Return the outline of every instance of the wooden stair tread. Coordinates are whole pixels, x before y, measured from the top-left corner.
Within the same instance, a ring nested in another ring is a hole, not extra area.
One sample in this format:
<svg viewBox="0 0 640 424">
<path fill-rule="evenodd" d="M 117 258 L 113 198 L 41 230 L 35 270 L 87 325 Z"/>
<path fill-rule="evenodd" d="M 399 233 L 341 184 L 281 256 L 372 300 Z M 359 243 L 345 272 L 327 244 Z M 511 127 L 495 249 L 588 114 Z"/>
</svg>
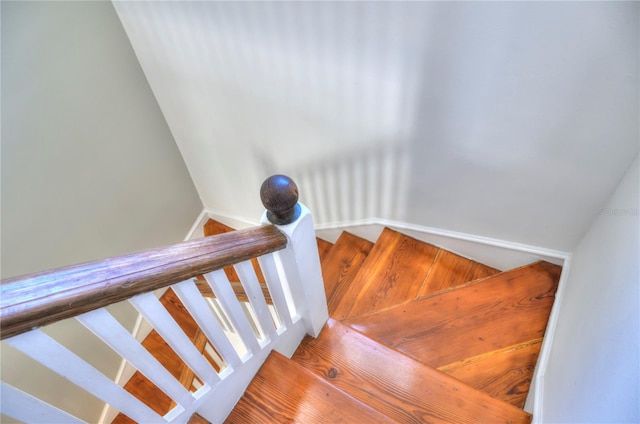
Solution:
<svg viewBox="0 0 640 424">
<path fill-rule="evenodd" d="M 167 413 L 171 406 L 171 399 L 140 372 L 136 371 L 132 377 L 127 382 L 124 386 L 125 390 L 147 405 L 158 414 L 163 415 Z M 122 413 L 118 413 L 111 423 L 114 424 L 134 424 L 137 422 Z"/>
<path fill-rule="evenodd" d="M 428 365 L 438 367 L 520 343 L 543 337 L 560 275 L 561 267 L 545 262 L 537 263 L 501 273 L 474 284 L 400 305 L 377 313 L 347 321 L 355 329 Z"/>
<path fill-rule="evenodd" d="M 318 246 L 318 250 L 321 263 L 323 263 L 325 258 L 332 248 L 333 244 L 325 240 L 318 237 L 316 237 L 317 244 Z"/>
<path fill-rule="evenodd" d="M 445 289 L 457 286 L 470 281 L 497 274 L 501 271 L 475 261 L 463 257 L 443 249 L 440 249 L 434 262 L 432 267 L 419 292 L 417 297 L 422 297 Z"/>
<path fill-rule="evenodd" d="M 405 302 L 416 297 L 438 252 L 437 248 L 390 229 L 385 228 L 363 264 L 360 270 L 340 300 L 334 313 L 334 317 L 341 320 L 352 317 L 356 317 Z"/>
<path fill-rule="evenodd" d="M 188 424 L 210 424 L 210 422 L 198 414 L 196 413 L 192 415 L 192 416 L 188 422 Z"/>
<path fill-rule="evenodd" d="M 293 355 L 292 359 L 347 393 L 397 421 L 404 423 L 476 423 L 481 422 L 528 423 L 532 420 L 529 414 L 509 404 L 502 402 L 455 379 L 374 341 L 335 320 L 330 319 L 317 339 L 307 337 Z"/>
<path fill-rule="evenodd" d="M 231 424 L 311 423 L 393 423 L 394 421 L 341 391 L 309 371 L 273 350 L 225 422 Z"/>
<path fill-rule="evenodd" d="M 519 408 L 523 408 L 525 403 L 542 343 L 542 338 L 540 338 L 503 349 L 491 352 L 444 366 L 437 369 L 473 387 L 486 393 L 497 399 L 507 402 Z"/>
<path fill-rule="evenodd" d="M 369 241 L 354 235 L 347 232 L 343 232 L 338 239 L 331 250 L 327 255 L 322 263 L 322 270 L 325 287 L 325 292 L 327 296 L 329 315 L 333 316 L 341 300 L 345 297 L 345 293 L 349 290 L 351 284 L 361 267 L 373 246 L 373 243 Z"/>
<path fill-rule="evenodd" d="M 203 228 L 203 232 L 205 236 L 217 235 L 229 232 L 235 231 L 235 229 L 224 224 L 218 221 L 212 219 L 208 219 L 206 223 L 204 224 Z"/>
</svg>

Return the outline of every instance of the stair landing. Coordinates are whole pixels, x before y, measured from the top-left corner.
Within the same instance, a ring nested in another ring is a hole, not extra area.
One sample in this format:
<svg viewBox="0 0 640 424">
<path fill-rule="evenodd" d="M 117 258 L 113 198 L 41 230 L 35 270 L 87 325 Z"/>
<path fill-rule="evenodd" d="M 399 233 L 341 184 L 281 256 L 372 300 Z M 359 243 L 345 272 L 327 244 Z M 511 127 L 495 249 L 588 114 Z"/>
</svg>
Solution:
<svg viewBox="0 0 640 424">
<path fill-rule="evenodd" d="M 532 416 L 520 409 L 503 403 L 483 392 L 475 389 L 446 374 L 429 367 L 372 340 L 331 318 L 317 339 L 306 337 L 291 359 L 302 365 L 335 386 L 397 421 L 404 423 L 476 423 L 480 422 L 495 423 L 529 423 Z"/>
<path fill-rule="evenodd" d="M 394 421 L 379 412 L 355 399 L 273 350 L 228 418 L 225 423 L 234 424 L 313 423 L 323 424 L 330 423 L 393 423 Z"/>
</svg>

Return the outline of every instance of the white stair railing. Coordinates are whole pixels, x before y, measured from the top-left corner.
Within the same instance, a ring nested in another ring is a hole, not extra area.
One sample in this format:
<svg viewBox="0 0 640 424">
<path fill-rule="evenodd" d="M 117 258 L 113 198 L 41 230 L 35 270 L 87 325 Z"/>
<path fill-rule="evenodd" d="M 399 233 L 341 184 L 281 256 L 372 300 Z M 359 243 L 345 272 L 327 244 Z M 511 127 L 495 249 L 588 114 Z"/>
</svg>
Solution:
<svg viewBox="0 0 640 424">
<path fill-rule="evenodd" d="M 262 185 L 261 196 L 267 208 L 263 220 L 265 226 L 97 262 L 7 280 L 2 283 L 0 317 L 4 342 L 136 421 L 147 423 L 186 423 L 195 412 L 213 423 L 222 422 L 230 412 L 270 352 L 274 349 L 290 357 L 306 333 L 317 336 L 328 316 L 325 295 L 311 215 L 306 207 L 297 203 L 297 189 L 292 181 L 282 176 L 273 176 Z M 62 319 L 75 319 L 147 378 L 172 400 L 170 411 L 159 412 L 125 390 L 86 361 L 37 327 Z M 126 298 L 150 324 L 193 373 L 194 379 L 186 384 L 181 383 L 106 309 L 108 305 Z M 3 382 L 0 413 L 22 422 L 85 422 L 72 414 Z M 161 287 L 170 287 L 198 326 L 218 360 L 211 362 L 211 355 L 198 348 L 153 292 Z M 223 268 L 233 264 L 248 299 L 252 314 L 246 314 Z M 257 257 L 278 319 L 273 318 L 251 260 Z M 215 312 L 198 287 L 196 276 L 202 275 L 221 307 Z M 222 324 L 219 313 L 232 326 L 244 346 L 241 354 Z"/>
</svg>

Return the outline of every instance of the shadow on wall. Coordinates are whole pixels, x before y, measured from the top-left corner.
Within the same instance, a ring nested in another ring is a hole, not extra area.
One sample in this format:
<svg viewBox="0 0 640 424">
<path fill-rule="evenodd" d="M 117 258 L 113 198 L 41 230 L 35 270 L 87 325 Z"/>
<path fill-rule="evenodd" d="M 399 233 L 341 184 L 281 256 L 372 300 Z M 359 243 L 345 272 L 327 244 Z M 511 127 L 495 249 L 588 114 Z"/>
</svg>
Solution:
<svg viewBox="0 0 640 424">
<path fill-rule="evenodd" d="M 372 218 L 380 218 L 400 220 L 405 216 L 410 169 L 410 157 L 407 147 L 403 145 L 390 145 L 378 144 L 363 150 L 339 154 L 317 161 L 281 170 L 265 155 L 259 155 L 256 162 L 261 164 L 261 173 L 266 176 L 281 173 L 288 175 L 296 182 L 300 193 L 300 201 L 309 207 L 314 213 L 314 221 L 316 225 L 342 223 Z"/>
</svg>

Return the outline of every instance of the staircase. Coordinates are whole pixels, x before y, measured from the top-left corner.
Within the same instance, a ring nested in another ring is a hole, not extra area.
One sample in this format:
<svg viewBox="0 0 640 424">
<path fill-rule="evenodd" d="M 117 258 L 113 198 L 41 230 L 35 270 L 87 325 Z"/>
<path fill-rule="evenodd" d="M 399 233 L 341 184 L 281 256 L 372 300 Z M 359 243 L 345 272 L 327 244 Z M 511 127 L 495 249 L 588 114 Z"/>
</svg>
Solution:
<svg viewBox="0 0 640 424">
<path fill-rule="evenodd" d="M 296 184 L 287 177 L 277 174 L 264 181 L 260 193 L 266 209 L 262 222 L 274 224 L 228 233 L 233 229 L 210 219 L 204 227 L 205 238 L 150 250 L 3 280 L 0 310 L 3 341 L 121 412 L 112 422 L 189 422 L 268 423 L 357 423 L 364 422 L 439 423 L 530 423 L 533 417 L 523 409 L 560 278 L 561 267 L 542 261 L 503 272 L 386 228 L 374 243 L 345 232 L 333 244 L 315 238 L 310 210 L 299 204 Z M 122 388 L 83 359 L 38 328 L 49 323 L 74 318 L 139 371 Z M 24 422 L 81 422 L 74 415 L 2 381 L 3 413 Z M 140 344 L 105 307 L 122 300 L 127 300 L 154 329 Z M 207 302 L 203 297 L 218 297 Z"/>
<path fill-rule="evenodd" d="M 562 268 L 542 261 L 503 272 L 385 228 L 375 244 L 345 232 L 332 244 L 316 238 L 308 209 L 298 206 L 296 186 L 285 177 L 273 176 L 264 183 L 284 186 L 290 194 L 284 208 L 264 204 L 274 220 L 294 217 L 277 227 L 270 225 L 232 232 L 231 228 L 211 220 L 203 227 L 206 238 L 113 258 L 46 271 L 3 281 L 2 311 L 3 341 L 122 412 L 110 422 L 167 422 L 288 423 L 387 423 L 531 423 L 532 415 L 522 410 L 532 379 Z M 37 327 L 65 318 L 74 318 L 138 370 L 122 388 Z M 22 422 L 83 422 L 76 417 L 3 381 L 3 413 Z M 127 299 L 154 328 L 141 344 L 105 309 L 109 304 Z M 208 303 L 203 297 L 219 297 Z"/>
<path fill-rule="evenodd" d="M 529 423 L 532 417 L 523 409 L 562 268 L 546 262 L 540 262 L 503 272 L 419 241 L 390 229 L 385 229 L 375 244 L 346 232 L 333 244 L 317 239 L 331 318 L 317 339 L 306 337 L 290 360 L 273 351 L 226 421 L 230 423 L 318 422 L 323 423 L 397 422 L 406 423 L 476 423 L 480 422 Z M 207 234 L 230 229 L 211 220 L 205 227 Z"/>
</svg>

